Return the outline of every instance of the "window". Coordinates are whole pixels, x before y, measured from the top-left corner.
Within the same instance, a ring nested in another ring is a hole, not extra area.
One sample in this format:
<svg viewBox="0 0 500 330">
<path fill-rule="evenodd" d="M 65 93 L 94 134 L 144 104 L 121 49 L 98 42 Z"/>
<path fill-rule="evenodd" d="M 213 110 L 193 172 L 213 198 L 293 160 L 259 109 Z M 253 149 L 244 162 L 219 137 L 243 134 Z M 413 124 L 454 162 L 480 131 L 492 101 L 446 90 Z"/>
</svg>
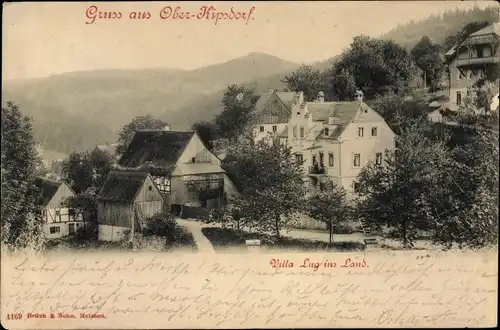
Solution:
<svg viewBox="0 0 500 330">
<path fill-rule="evenodd" d="M 293 126 L 293 137 L 297 137 L 297 127 L 295 126 Z"/>
<path fill-rule="evenodd" d="M 303 161 L 303 155 L 301 154 L 295 154 L 296 162 L 298 163 L 302 163 Z"/>
<path fill-rule="evenodd" d="M 60 233 L 60 227 L 58 226 L 52 226 L 54 227 L 50 227 L 50 234 Z"/>
<path fill-rule="evenodd" d="M 469 89 L 468 88 L 466 93 L 467 97 L 470 97 L 471 95 L 471 90 Z"/>
<path fill-rule="evenodd" d="M 371 135 L 375 137 L 376 135 L 377 137 L 377 127 L 372 127 L 371 131 Z"/>
<path fill-rule="evenodd" d="M 170 178 L 162 177 L 156 177 L 154 181 L 161 193 L 170 193 L 171 189 L 171 183 Z"/>
<path fill-rule="evenodd" d="M 313 155 L 312 158 L 312 162 L 314 166 L 317 162 L 316 161 L 316 155 Z"/>
<path fill-rule="evenodd" d="M 264 126 L 260 126 L 259 130 L 260 128 L 260 132 L 264 132 Z"/>
<path fill-rule="evenodd" d="M 376 165 L 382 165 L 382 153 L 376 153 Z"/>
<path fill-rule="evenodd" d="M 150 191 L 152 191 L 152 186 L 149 186 L 148 189 Z"/>
<path fill-rule="evenodd" d="M 324 128 L 324 135 L 327 136 L 329 135 L 329 128 L 327 127 L 328 128 Z"/>
<path fill-rule="evenodd" d="M 324 155 L 321 151 L 319 154 L 320 164 L 322 167 L 324 164 Z"/>
<path fill-rule="evenodd" d="M 358 130 L 358 135 L 359 137 L 363 137 L 364 135 L 364 129 L 363 127 L 359 127 Z"/>
<path fill-rule="evenodd" d="M 300 137 L 304 137 L 304 127 L 300 127 Z"/>
<path fill-rule="evenodd" d="M 54 223 L 55 222 L 61 222 L 61 214 L 60 209 L 55 209 L 54 218 L 52 219 Z"/>
<path fill-rule="evenodd" d="M 464 76 L 462 71 L 458 70 L 457 75 L 457 80 L 461 80 Z"/>
<path fill-rule="evenodd" d="M 334 166 L 334 157 L 333 153 L 329 153 L 329 166 L 332 167 Z"/>
<path fill-rule="evenodd" d="M 191 162 L 194 163 L 195 163 L 196 159 L 196 157 L 192 157 Z"/>
<path fill-rule="evenodd" d="M 457 96 L 456 103 L 457 105 L 461 105 L 461 91 L 457 91 L 456 98 Z"/>
<path fill-rule="evenodd" d="M 472 70 L 467 70 L 467 79 L 471 79 Z"/>
<path fill-rule="evenodd" d="M 277 132 L 277 127 L 275 124 L 273 127 L 272 125 L 272 130 L 273 132 Z"/>
<path fill-rule="evenodd" d="M 360 154 L 354 154 L 353 161 L 353 166 L 356 167 L 360 167 Z"/>
</svg>

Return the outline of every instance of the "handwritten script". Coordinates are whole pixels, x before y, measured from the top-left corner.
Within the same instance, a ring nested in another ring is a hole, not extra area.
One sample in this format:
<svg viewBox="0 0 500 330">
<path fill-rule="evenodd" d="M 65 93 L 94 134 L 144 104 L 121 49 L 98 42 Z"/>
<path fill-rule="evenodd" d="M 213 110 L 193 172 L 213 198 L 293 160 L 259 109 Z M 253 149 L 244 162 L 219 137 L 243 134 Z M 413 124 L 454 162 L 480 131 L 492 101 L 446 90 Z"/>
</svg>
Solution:
<svg viewBox="0 0 500 330">
<path fill-rule="evenodd" d="M 69 327 L 160 328 L 199 327 L 215 328 L 284 327 L 411 327 L 490 326 L 496 324 L 497 296 L 497 254 L 442 254 L 423 259 L 407 254 L 365 256 L 369 261 L 369 268 L 326 268 L 317 270 L 305 268 L 269 268 L 269 256 L 225 255 L 113 254 L 86 253 L 81 255 L 47 256 L 40 258 L 11 258 L 2 260 L 2 324 L 9 328 L 35 327 L 40 328 Z M 291 254 L 281 258 L 300 261 L 304 256 Z M 329 254 L 322 258 L 332 260 L 335 255 Z M 8 318 L 19 314 L 17 319 Z"/>
</svg>

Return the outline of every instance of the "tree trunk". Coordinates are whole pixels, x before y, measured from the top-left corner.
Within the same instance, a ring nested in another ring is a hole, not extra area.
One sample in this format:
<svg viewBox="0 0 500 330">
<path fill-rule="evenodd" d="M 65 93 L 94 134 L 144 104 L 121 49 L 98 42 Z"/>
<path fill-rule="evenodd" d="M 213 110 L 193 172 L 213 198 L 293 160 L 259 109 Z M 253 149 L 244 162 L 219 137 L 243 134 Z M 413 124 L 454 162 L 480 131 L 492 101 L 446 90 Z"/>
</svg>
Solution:
<svg viewBox="0 0 500 330">
<path fill-rule="evenodd" d="M 333 243 L 333 225 L 331 220 L 330 219 L 329 226 L 329 244 L 332 245 Z"/>
<path fill-rule="evenodd" d="M 278 214 L 275 219 L 275 233 L 277 240 L 280 240 L 280 230 L 279 225 L 280 217 Z"/>
</svg>

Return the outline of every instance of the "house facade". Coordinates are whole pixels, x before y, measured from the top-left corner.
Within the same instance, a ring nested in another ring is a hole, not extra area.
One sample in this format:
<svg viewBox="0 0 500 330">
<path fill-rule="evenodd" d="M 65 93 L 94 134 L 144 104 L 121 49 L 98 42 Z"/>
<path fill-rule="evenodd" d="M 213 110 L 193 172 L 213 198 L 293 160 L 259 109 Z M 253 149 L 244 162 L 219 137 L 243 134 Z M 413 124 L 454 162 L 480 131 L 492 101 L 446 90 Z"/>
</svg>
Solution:
<svg viewBox="0 0 500 330">
<path fill-rule="evenodd" d="M 163 196 L 149 174 L 145 172 L 115 171 L 111 171 L 107 177 L 102 189 L 99 194 L 98 203 L 98 239 L 104 241 L 109 241 L 132 240 L 135 232 L 140 232 L 145 228 L 147 219 L 152 216 L 162 212 L 164 203 Z"/>
<path fill-rule="evenodd" d="M 63 203 L 70 197 L 74 197 L 76 194 L 67 183 L 63 181 L 57 182 L 52 181 L 42 178 L 35 178 L 35 184 L 40 192 L 40 196 L 39 203 L 42 207 L 42 218 L 44 222 L 44 233 L 48 239 L 53 239 L 75 235 L 77 230 L 84 226 L 83 217 L 75 213 Z"/>
<path fill-rule="evenodd" d="M 469 35 L 463 43 L 450 49 L 445 55 L 449 75 L 448 80 L 449 86 L 449 95 L 451 106 L 457 108 L 464 104 L 465 98 L 472 96 L 471 91 L 474 84 L 480 79 L 492 74 L 497 76 L 492 78 L 498 82 L 498 65 L 500 62 L 500 23 L 495 23 Z"/>
<path fill-rule="evenodd" d="M 256 114 L 252 121 L 254 133 L 254 141 L 257 142 L 269 135 L 277 135 L 286 127 L 291 115 L 291 107 L 295 93 L 294 92 L 276 91 L 273 89 L 269 89 L 267 93 L 262 93 L 255 105 Z"/>
<path fill-rule="evenodd" d="M 279 134 L 280 139 L 291 147 L 297 161 L 303 163 L 303 169 L 306 176 L 304 180 L 311 195 L 321 188 L 321 178 L 326 177 L 332 180 L 334 184 L 344 187 L 348 193 L 348 197 L 354 197 L 354 190 L 353 183 L 363 167 L 371 161 L 375 164 L 382 165 L 386 151 L 395 149 L 395 135 L 383 118 L 374 110 L 362 101 L 362 94 L 358 94 L 356 101 L 346 102 L 324 102 L 323 94 L 321 93 L 315 102 L 304 102 L 302 91 L 296 94 L 292 108 L 292 115 L 287 127 Z"/>
<path fill-rule="evenodd" d="M 146 172 L 150 174 L 155 184 L 164 197 L 165 207 L 170 209 L 178 215 L 184 207 L 197 207 L 209 209 L 217 208 L 223 205 L 232 197 L 238 193 L 236 188 L 225 172 L 221 167 L 221 160 L 206 148 L 196 132 L 192 131 L 179 131 L 164 130 L 160 131 L 140 131 L 136 132 L 128 148 L 119 161 L 119 167 L 126 170 Z"/>
</svg>

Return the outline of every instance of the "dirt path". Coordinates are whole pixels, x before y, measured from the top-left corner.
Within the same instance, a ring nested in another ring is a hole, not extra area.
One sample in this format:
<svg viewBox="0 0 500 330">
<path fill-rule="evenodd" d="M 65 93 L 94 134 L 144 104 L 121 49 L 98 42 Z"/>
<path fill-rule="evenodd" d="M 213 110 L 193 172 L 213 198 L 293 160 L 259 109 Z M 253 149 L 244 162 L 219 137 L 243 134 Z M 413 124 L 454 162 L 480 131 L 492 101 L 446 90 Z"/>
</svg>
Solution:
<svg viewBox="0 0 500 330">
<path fill-rule="evenodd" d="M 193 238 L 198 248 L 198 251 L 202 253 L 215 253 L 213 246 L 209 240 L 205 236 L 202 232 L 201 229 L 208 226 L 198 222 L 194 220 L 189 220 L 177 218 L 176 223 L 184 228 L 193 235 Z"/>
</svg>

